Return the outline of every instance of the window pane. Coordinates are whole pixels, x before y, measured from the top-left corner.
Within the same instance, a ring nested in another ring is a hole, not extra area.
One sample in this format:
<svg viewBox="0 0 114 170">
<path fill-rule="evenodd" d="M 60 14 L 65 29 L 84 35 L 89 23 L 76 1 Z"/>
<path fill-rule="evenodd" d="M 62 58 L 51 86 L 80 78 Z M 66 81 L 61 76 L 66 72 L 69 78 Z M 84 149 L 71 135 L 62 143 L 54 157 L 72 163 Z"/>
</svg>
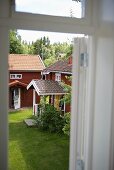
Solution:
<svg viewBox="0 0 114 170">
<path fill-rule="evenodd" d="M 22 74 L 10 74 L 10 79 L 22 79 Z"/>
<path fill-rule="evenodd" d="M 18 79 L 22 79 L 22 75 L 21 74 L 17 74 L 16 77 Z"/>
<path fill-rule="evenodd" d="M 10 74 L 10 79 L 15 79 L 15 74 Z"/>
<path fill-rule="evenodd" d="M 16 11 L 26 12 L 39 14 L 43 14 L 56 16 L 73 17 L 80 18 L 84 17 L 82 16 L 84 12 L 84 11 L 81 10 L 84 9 L 84 1 L 86 0 L 83 0 L 83 3 L 78 1 L 82 1 L 80 0 L 28 0 L 30 1 L 26 0 L 16 0 Z"/>
</svg>

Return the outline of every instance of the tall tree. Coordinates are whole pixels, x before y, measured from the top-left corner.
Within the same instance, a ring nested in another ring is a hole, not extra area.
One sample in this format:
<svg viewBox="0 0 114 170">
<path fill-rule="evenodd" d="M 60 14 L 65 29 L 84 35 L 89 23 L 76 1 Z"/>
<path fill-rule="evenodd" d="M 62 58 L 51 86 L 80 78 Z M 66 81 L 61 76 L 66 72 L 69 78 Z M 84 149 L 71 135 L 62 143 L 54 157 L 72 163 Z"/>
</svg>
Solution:
<svg viewBox="0 0 114 170">
<path fill-rule="evenodd" d="M 36 54 L 40 55 L 43 60 L 45 60 L 45 59 L 50 57 L 51 55 L 50 56 L 51 52 L 50 45 L 50 41 L 48 37 L 46 39 L 45 35 L 43 38 L 35 40 L 37 41 L 33 43 L 33 53 Z"/>
<path fill-rule="evenodd" d="M 12 30 L 11 29 L 9 38 L 10 40 L 10 53 L 19 54 L 25 53 L 24 52 L 24 48 L 21 42 L 21 36 L 19 35 L 18 34 L 16 30 Z"/>
</svg>

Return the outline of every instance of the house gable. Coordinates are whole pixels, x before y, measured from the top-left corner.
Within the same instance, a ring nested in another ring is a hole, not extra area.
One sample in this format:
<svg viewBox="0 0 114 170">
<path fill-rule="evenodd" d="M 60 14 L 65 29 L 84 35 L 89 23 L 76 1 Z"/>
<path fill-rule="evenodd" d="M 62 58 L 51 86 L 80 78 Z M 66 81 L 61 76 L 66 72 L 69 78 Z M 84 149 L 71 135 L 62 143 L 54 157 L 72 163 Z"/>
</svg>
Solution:
<svg viewBox="0 0 114 170">
<path fill-rule="evenodd" d="M 72 74 L 72 56 L 71 56 L 66 60 L 60 60 L 48 67 L 44 69 L 43 70 L 43 74 L 49 74 L 50 72 L 59 73 L 68 74 Z"/>
<path fill-rule="evenodd" d="M 30 83 L 32 79 L 41 79 L 41 72 L 45 67 L 42 60 L 41 60 L 40 56 L 36 55 L 32 55 L 18 54 L 10 54 L 9 57 L 9 102 L 9 106 L 11 109 L 14 105 L 14 93 L 17 87 L 18 90 L 19 88 L 20 94 L 19 92 L 20 98 L 20 107 L 28 107 L 32 106 L 32 99 L 33 97 L 32 90 L 27 91 L 26 88 L 26 86 Z M 37 101 L 39 101 L 39 99 L 37 96 Z"/>
<path fill-rule="evenodd" d="M 68 75 L 68 77 L 72 75 L 72 56 L 71 56 L 66 60 L 60 60 L 55 63 L 52 65 L 43 70 L 42 74 L 45 75 L 45 79 L 50 80 L 58 81 L 62 81 L 66 83 L 67 84 L 71 85 L 71 80 L 70 82 L 67 78 Z"/>
</svg>

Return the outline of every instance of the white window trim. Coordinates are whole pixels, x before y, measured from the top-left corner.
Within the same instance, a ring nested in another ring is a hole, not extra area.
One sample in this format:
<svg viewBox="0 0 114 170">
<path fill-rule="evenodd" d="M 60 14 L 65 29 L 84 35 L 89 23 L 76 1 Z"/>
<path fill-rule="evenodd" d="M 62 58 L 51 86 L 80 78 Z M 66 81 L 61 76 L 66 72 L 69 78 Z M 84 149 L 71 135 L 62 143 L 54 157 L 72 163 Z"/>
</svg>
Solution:
<svg viewBox="0 0 114 170">
<path fill-rule="evenodd" d="M 56 32 L 71 33 L 75 33 L 77 34 L 78 32 L 83 34 L 85 32 L 86 34 L 90 34 L 93 32 L 91 28 L 90 29 L 91 19 L 91 0 L 85 0 L 83 1 L 85 5 L 85 17 L 83 18 L 76 18 L 64 17 L 48 15 L 36 14 L 21 12 L 16 12 L 15 9 L 15 0 L 12 0 L 12 3 L 10 7 L 10 16 L 12 19 L 13 23 L 13 27 L 20 28 L 20 22 L 22 25 L 22 29 L 33 30 L 31 29 L 38 30 L 39 27 L 39 31 L 49 31 Z M 9 22 L 10 27 L 12 28 L 12 21 L 11 23 Z M 88 31 L 85 31 L 85 29 L 82 25 L 86 27 Z M 28 19 L 29 17 L 29 22 L 27 21 Z M 64 28 L 64 24 L 66 25 Z M 72 24 L 72 28 L 71 30 L 71 26 Z M 81 26 L 79 29 L 79 25 Z M 20 21 L 21 18 L 21 23 Z M 59 28 L 58 26 L 59 23 Z M 33 21 L 34 19 L 34 23 Z M 7 20 L 6 22 L 8 22 Z M 51 24 L 51 28 L 50 26 Z"/>
<path fill-rule="evenodd" d="M 77 1 L 76 0 L 72 0 L 72 1 L 76 1 L 75 2 L 74 4 L 72 4 L 72 2 L 68 5 L 71 5 L 69 6 L 74 5 L 75 6 L 76 5 L 79 3 L 82 3 L 80 5 L 82 9 L 81 13 L 81 17 L 80 17 L 72 16 L 70 14 L 70 8 L 69 10 L 69 14 L 65 15 L 64 13 L 64 15 L 60 15 L 60 12 L 59 15 L 57 15 L 54 11 L 50 11 L 53 12 L 51 14 L 47 13 L 45 13 L 47 12 L 43 9 L 43 12 L 37 11 L 38 12 L 33 12 L 29 10 L 28 12 L 23 10 L 18 10 L 20 9 L 16 10 L 17 6 L 16 5 L 16 0 L 12 0 L 12 10 L 16 12 L 32 13 L 34 14 L 47 15 L 54 16 L 59 16 L 64 18 L 67 17 L 72 19 L 73 18 L 78 18 L 82 19 L 80 18 L 86 18 L 85 17 L 85 2 L 86 0 L 81 1 L 83 2 L 79 1 L 81 2 L 76 2 Z M 28 3 L 26 7 L 27 8 L 29 8 Z M 76 11 L 78 9 L 75 9 L 75 13 Z M 43 7 L 42 5 L 41 7 L 42 9 Z M 65 3 L 64 4 L 65 6 Z M 76 4 L 75 3 L 78 3 Z M 68 9 L 67 10 L 68 12 Z M 74 13 L 74 10 L 73 11 Z"/>
<path fill-rule="evenodd" d="M 55 73 L 55 81 L 61 82 L 61 73 Z"/>
<path fill-rule="evenodd" d="M 87 17 L 87 18 L 82 19 L 78 19 L 67 22 L 67 18 L 63 22 L 61 18 L 56 18 L 56 22 L 54 17 L 49 17 L 37 15 L 27 14 L 26 15 L 22 13 L 21 14 L 17 13 L 11 14 L 9 2 L 11 1 L 6 0 L 1 0 L 0 11 L 0 36 L 2 40 L 2 43 L 0 44 L 1 54 L 0 71 L 0 75 L 1 89 L 3 89 L 0 93 L 1 102 L 0 113 L 0 127 L 1 131 L 0 146 L 0 169 L 8 170 L 8 155 L 7 157 L 8 150 L 8 95 L 8 42 L 8 33 L 9 29 L 19 29 L 32 30 L 47 31 L 57 32 L 72 33 L 76 33 L 80 34 L 83 33 L 94 36 L 92 38 L 97 40 L 92 42 L 94 43 L 92 44 L 92 49 L 90 49 L 92 57 L 93 67 L 90 68 L 90 74 L 91 80 L 95 80 L 92 82 L 90 82 L 89 87 L 90 85 L 89 93 L 92 92 L 90 93 L 88 98 L 89 98 L 88 110 L 92 113 L 91 117 L 88 117 L 93 121 L 90 121 L 92 126 L 94 121 L 94 117 L 95 103 L 95 97 L 96 77 L 95 72 L 96 74 L 96 69 L 95 65 L 98 55 L 96 54 L 99 47 L 98 40 L 100 38 L 103 36 L 108 38 L 113 36 L 113 21 L 108 22 L 108 20 L 104 20 L 102 19 L 107 19 L 103 14 L 103 8 L 106 9 L 105 4 L 106 1 L 101 1 L 95 0 L 97 1 L 87 0 Z M 92 155 L 94 151 L 93 149 L 94 148 L 89 145 L 89 143 L 93 143 L 93 141 L 89 141 L 91 142 L 88 142 L 88 147 L 91 153 L 91 154 L 87 155 L 87 157 L 91 158 L 91 162 L 88 158 L 89 161 L 87 170 L 94 170 L 94 167 L 92 167 L 92 164 L 95 163 L 99 165 L 100 163 L 104 164 L 104 160 L 95 162 L 96 161 L 92 159 Z M 87 135 L 92 135 L 93 135 L 93 131 L 94 130 L 90 129 L 90 134 Z M 75 141 L 71 140 L 71 144 L 73 144 L 74 146 Z M 111 6 L 111 2 L 113 3 L 111 0 L 108 5 Z M 112 7 L 112 8 L 109 8 L 112 13 L 113 14 Z M 73 158 L 73 165 L 76 163 Z M 76 170 L 74 166 L 73 166 L 72 170 Z M 72 160 L 70 157 L 70 162 L 72 162 Z M 100 28 L 99 25 L 99 20 L 100 22 Z M 91 136 L 92 140 L 94 138 Z M 113 163 L 113 159 L 112 159 L 112 165 Z M 88 11 L 91 11 L 90 14 Z M 110 169 L 113 170 L 113 167 Z M 75 128 L 76 124 L 74 124 Z M 76 136 L 74 136 L 75 140 Z M 113 144 L 112 149 L 114 145 L 114 144 Z M 93 88 L 92 86 L 93 83 Z M 91 101 L 89 100 L 92 99 Z M 113 102 L 114 98 L 112 101 Z M 113 108 L 112 111 L 113 113 Z M 113 121 L 112 124 L 113 126 Z M 106 161 L 109 162 L 111 161 Z"/>
<path fill-rule="evenodd" d="M 22 74 L 10 74 L 10 79 L 22 79 Z M 18 77 L 19 75 L 20 77 L 21 78 Z M 13 77 L 12 78 L 12 76 L 13 76 Z"/>
</svg>

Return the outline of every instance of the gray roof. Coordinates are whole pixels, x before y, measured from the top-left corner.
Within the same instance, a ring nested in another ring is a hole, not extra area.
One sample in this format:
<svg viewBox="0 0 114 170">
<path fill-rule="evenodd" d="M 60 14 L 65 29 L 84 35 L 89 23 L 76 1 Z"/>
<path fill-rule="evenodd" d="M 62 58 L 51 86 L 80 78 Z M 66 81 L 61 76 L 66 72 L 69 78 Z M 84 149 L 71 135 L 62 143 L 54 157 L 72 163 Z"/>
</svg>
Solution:
<svg viewBox="0 0 114 170">
<path fill-rule="evenodd" d="M 27 87 L 27 89 L 31 88 L 37 90 L 35 91 L 39 94 L 37 95 L 59 95 L 64 94 L 66 93 L 64 89 L 57 81 L 49 80 L 44 80 L 40 79 L 42 80 L 32 80 Z"/>
<path fill-rule="evenodd" d="M 72 74 L 72 64 L 69 64 L 69 60 L 68 59 L 66 60 L 60 60 L 48 67 L 43 70 L 44 73 L 49 72 L 63 72 L 67 73 L 67 72 Z"/>
</svg>

